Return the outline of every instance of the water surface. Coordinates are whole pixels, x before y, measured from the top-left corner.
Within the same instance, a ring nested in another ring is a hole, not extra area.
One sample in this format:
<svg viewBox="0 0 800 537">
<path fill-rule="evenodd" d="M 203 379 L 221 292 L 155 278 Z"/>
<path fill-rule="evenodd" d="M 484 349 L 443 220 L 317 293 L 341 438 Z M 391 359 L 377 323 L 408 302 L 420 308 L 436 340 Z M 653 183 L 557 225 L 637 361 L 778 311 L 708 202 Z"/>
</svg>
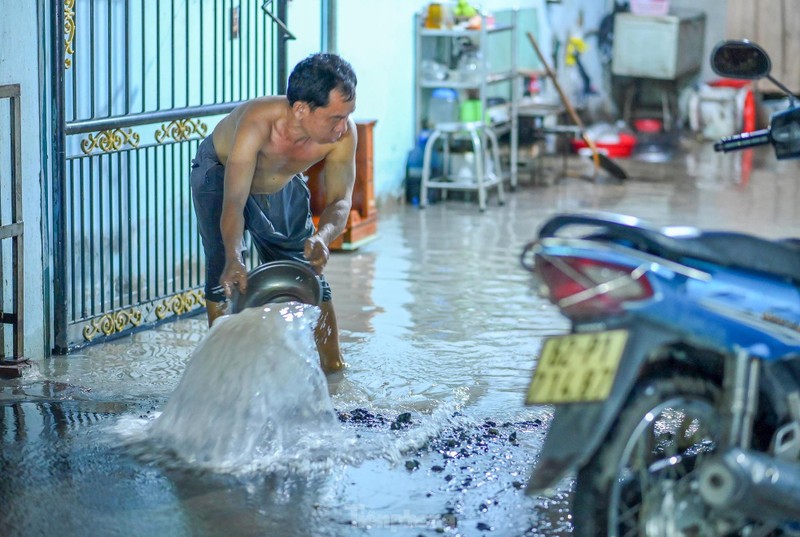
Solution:
<svg viewBox="0 0 800 537">
<path fill-rule="evenodd" d="M 558 212 L 588 209 L 610 210 L 646 218 L 657 224 L 678 224 L 749 231 L 772 237 L 800 236 L 796 202 L 800 193 L 797 162 L 775 163 L 768 151 L 756 152 L 751 173 L 733 156 L 720 157 L 705 145 L 686 149 L 672 166 L 621 161 L 632 179 L 622 183 L 571 177 L 522 184 L 500 208 L 492 197 L 484 214 L 475 202 L 455 199 L 420 210 L 410 206 L 380 208 L 379 238 L 355 251 L 334 254 L 326 271 L 333 290 L 347 368 L 342 374 L 322 378 L 308 349 L 297 351 L 296 368 L 269 379 L 311 406 L 308 422 L 291 430 L 282 448 L 316 464 L 290 464 L 292 453 L 278 456 L 268 437 L 273 429 L 247 431 L 237 424 L 248 423 L 241 398 L 255 400 L 266 365 L 289 365 L 288 361 L 252 363 L 238 347 L 209 354 L 197 369 L 189 363 L 209 333 L 204 318 L 190 318 L 61 357 L 37 361 L 21 380 L 0 381 L 0 500 L 0 528 L 9 536 L 48 535 L 214 536 L 247 535 L 446 535 L 556 536 L 569 534 L 568 481 L 559 497 L 549 499 L 524 496 L 522 488 L 546 433 L 552 409 L 523 406 L 523 397 L 543 337 L 565 331 L 568 325 L 552 306 L 535 296 L 517 257 L 545 218 Z M 163 422 L 166 435 L 179 435 L 170 450 L 129 441 L 172 412 L 170 404 L 182 411 Z M 194 370 L 206 384 L 190 420 L 181 423 L 183 402 L 199 394 L 182 392 L 181 381 Z M 268 408 L 253 404 L 254 422 L 264 427 Z M 250 334 L 251 345 L 275 351 L 274 332 L 267 343 Z M 570 173 L 586 174 L 585 160 L 570 161 Z M 240 435 L 257 441 L 237 451 Z M 205 439 L 210 422 L 224 424 Z"/>
</svg>

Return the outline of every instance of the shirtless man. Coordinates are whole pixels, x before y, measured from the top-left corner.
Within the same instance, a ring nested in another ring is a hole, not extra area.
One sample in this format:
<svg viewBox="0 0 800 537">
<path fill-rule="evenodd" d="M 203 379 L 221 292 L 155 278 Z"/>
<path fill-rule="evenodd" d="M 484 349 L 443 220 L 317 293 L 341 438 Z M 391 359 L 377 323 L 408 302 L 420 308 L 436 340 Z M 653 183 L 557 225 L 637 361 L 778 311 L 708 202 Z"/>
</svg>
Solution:
<svg viewBox="0 0 800 537">
<path fill-rule="evenodd" d="M 205 290 L 209 325 L 224 312 L 223 304 L 235 285 L 243 293 L 247 286 L 247 271 L 242 258 L 244 229 L 248 230 L 263 262 L 285 259 L 297 260 L 310 264 L 320 276 L 324 288 L 320 319 L 314 331 L 322 369 L 328 373 L 344 368 L 339 346 L 338 331 L 329 285 L 321 274 L 329 258 L 328 245 L 342 233 L 349 214 L 355 175 L 356 130 L 351 115 L 355 109 L 356 77 L 350 65 L 335 54 L 319 53 L 310 56 L 299 63 L 289 76 L 287 95 L 258 98 L 240 105 L 224 118 L 201 144 L 192 163 L 191 182 L 192 195 L 206 257 L 207 280 Z M 309 204 L 310 196 L 303 172 L 319 161 L 325 161 L 324 186 L 327 203 L 315 231 Z M 213 291 L 220 284 L 225 294 Z"/>
</svg>

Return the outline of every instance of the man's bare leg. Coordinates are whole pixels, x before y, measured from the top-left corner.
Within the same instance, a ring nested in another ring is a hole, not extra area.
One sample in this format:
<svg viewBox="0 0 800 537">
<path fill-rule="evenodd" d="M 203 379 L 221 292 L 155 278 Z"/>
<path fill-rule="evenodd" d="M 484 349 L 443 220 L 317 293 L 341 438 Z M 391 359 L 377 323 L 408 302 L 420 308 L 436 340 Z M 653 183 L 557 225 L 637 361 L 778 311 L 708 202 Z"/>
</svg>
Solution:
<svg viewBox="0 0 800 537">
<path fill-rule="evenodd" d="M 225 302 L 215 302 L 208 300 L 206 300 L 208 322 L 209 328 L 217 318 L 225 314 Z"/>
<path fill-rule="evenodd" d="M 320 358 L 320 364 L 324 373 L 332 373 L 340 370 L 344 368 L 344 364 L 339 345 L 339 336 L 337 323 L 332 301 L 326 301 L 321 304 L 321 314 L 318 322 L 315 328 L 315 339 L 317 348 Z"/>
</svg>

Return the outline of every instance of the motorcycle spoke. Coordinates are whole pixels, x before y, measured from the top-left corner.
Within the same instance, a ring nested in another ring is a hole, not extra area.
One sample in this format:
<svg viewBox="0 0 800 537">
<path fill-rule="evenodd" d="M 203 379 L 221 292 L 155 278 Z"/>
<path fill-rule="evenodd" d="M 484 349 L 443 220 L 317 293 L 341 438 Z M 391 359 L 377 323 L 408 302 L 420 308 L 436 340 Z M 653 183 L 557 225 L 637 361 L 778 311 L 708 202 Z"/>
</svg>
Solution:
<svg viewBox="0 0 800 537">
<path fill-rule="evenodd" d="M 690 505 L 685 520 L 670 520 L 659 513 L 673 509 L 680 503 L 687 505 L 686 500 L 694 495 L 695 470 L 708 453 L 713 453 L 716 446 L 714 441 L 713 424 L 709 423 L 709 410 L 707 406 L 698 407 L 690 401 L 682 401 L 674 406 L 655 409 L 643 419 L 625 451 L 627 455 L 621 462 L 619 473 L 616 523 L 617 535 L 624 536 L 650 535 L 647 525 L 659 527 L 655 533 L 689 536 L 702 535 L 705 522 L 694 518 L 705 518 L 704 507 L 698 504 Z"/>
<path fill-rule="evenodd" d="M 621 513 L 619 519 L 620 533 L 621 537 L 635 537 L 640 535 L 638 523 L 639 518 L 639 514 L 641 510 L 641 501 L 636 501 Z"/>
</svg>

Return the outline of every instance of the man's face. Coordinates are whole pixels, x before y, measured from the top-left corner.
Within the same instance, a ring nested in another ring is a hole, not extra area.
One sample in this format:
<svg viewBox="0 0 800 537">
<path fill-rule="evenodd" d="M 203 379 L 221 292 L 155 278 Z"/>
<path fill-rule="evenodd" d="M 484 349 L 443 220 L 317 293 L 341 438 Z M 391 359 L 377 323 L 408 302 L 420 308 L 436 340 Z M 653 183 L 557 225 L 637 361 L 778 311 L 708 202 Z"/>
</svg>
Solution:
<svg viewBox="0 0 800 537">
<path fill-rule="evenodd" d="M 348 130 L 348 119 L 355 109 L 355 98 L 349 101 L 344 100 L 340 92 L 332 89 L 329 96 L 329 104 L 324 107 L 319 107 L 313 110 L 309 109 L 304 126 L 313 140 L 318 143 L 333 143 L 339 140 Z"/>
</svg>

